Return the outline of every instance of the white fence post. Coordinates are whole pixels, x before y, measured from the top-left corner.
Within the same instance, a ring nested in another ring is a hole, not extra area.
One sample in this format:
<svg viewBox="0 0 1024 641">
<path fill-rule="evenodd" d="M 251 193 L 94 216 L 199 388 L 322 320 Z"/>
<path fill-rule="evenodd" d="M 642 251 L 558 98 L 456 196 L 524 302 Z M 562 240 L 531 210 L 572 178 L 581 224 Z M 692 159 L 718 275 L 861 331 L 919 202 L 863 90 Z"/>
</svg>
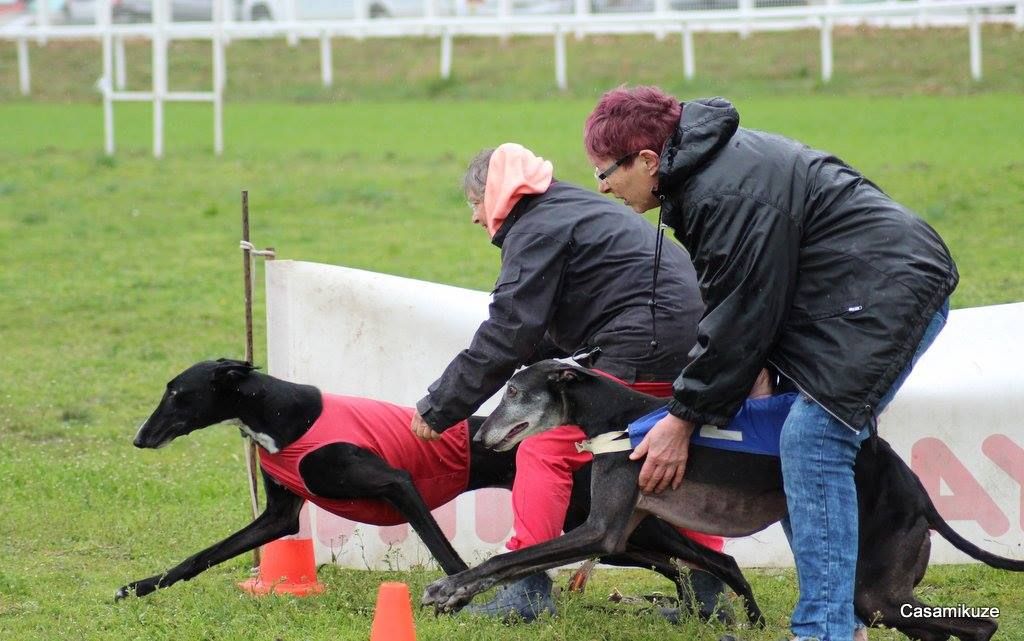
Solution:
<svg viewBox="0 0 1024 641">
<path fill-rule="evenodd" d="M 104 130 L 104 149 L 107 156 L 111 156 L 115 153 L 112 89 L 113 73 L 113 36 L 110 28 L 112 7 L 111 0 L 97 0 L 95 5 L 96 15 L 96 24 L 103 29 L 102 42 L 102 76 L 100 80 L 100 87 L 103 98 Z"/>
<path fill-rule="evenodd" d="M 298 36 L 295 30 L 297 17 L 296 2 L 295 0 L 285 0 L 287 20 L 289 24 L 289 28 L 286 40 L 288 45 L 291 47 L 295 47 L 298 43 Z M 361 4 L 365 9 L 365 3 L 356 2 L 357 7 Z"/>
<path fill-rule="evenodd" d="M 587 16 L 591 14 L 591 5 L 590 0 L 574 0 L 574 14 L 577 16 Z M 582 27 L 577 27 L 575 31 L 575 39 L 578 41 L 584 40 L 585 32 Z M 1024 0 L 1020 1 L 1024 4 Z"/>
<path fill-rule="evenodd" d="M 45 45 L 48 39 L 44 34 L 47 29 L 50 25 L 50 18 L 48 2 L 44 0 L 36 0 L 36 6 L 37 12 L 36 19 L 36 23 L 39 30 L 37 37 L 37 43 L 41 45 Z"/>
<path fill-rule="evenodd" d="M 692 29 L 688 23 L 683 23 L 681 30 L 682 49 L 684 78 L 689 81 L 693 79 L 695 75 L 695 68 L 694 47 Z"/>
<path fill-rule="evenodd" d="M 162 158 L 164 151 L 164 106 L 167 90 L 167 50 L 166 29 L 168 20 L 169 0 L 153 0 L 152 74 L 153 78 L 153 154 L 155 158 Z"/>
<path fill-rule="evenodd" d="M 219 40 L 219 53 L 215 55 L 214 61 L 216 64 L 218 54 L 221 63 L 219 72 L 221 82 L 219 87 L 215 87 L 215 91 L 222 91 L 226 85 L 227 71 L 225 56 L 225 47 L 229 44 L 231 39 L 227 34 L 225 27 L 231 27 L 235 21 L 234 17 L 235 5 L 234 0 L 221 0 L 220 14 L 221 20 L 217 29 L 217 36 Z"/>
<path fill-rule="evenodd" d="M 231 5 L 226 2 L 214 1 L 213 16 L 215 27 L 214 37 L 212 41 L 213 73 L 212 83 L 213 87 L 214 153 L 218 156 L 222 156 L 224 147 L 223 130 L 223 91 L 225 84 L 225 76 L 226 66 L 224 58 L 224 28 L 225 14 L 232 10 Z"/>
<path fill-rule="evenodd" d="M 440 67 L 440 74 L 442 79 L 447 80 L 451 77 L 452 57 L 453 37 L 450 29 L 446 28 L 442 30 L 441 44 Z"/>
<path fill-rule="evenodd" d="M 821 52 L 822 64 L 821 69 L 822 77 L 822 81 L 826 83 L 830 81 L 833 73 L 833 47 L 832 43 L 833 25 L 833 17 L 826 16 L 821 18 Z"/>
<path fill-rule="evenodd" d="M 28 44 L 26 38 L 19 38 L 17 42 L 17 51 L 19 78 L 19 86 L 21 94 L 25 96 L 30 95 L 31 85 Z"/>
<path fill-rule="evenodd" d="M 1016 29 L 1019 31 L 1024 30 L 1024 0 L 1018 0 L 1015 11 L 1015 19 Z"/>
<path fill-rule="evenodd" d="M 126 52 L 124 38 L 120 36 L 116 36 L 113 41 L 114 47 L 113 51 L 114 59 L 114 79 L 115 85 L 118 90 L 124 90 L 126 87 Z"/>
<path fill-rule="evenodd" d="M 654 9 L 657 14 L 662 14 L 669 11 L 669 5 L 668 0 L 655 0 L 654 5 Z M 667 29 L 660 25 L 659 27 L 655 32 L 655 38 L 659 41 L 663 41 L 667 34 Z M 660 19 L 659 22 L 663 22 Z"/>
<path fill-rule="evenodd" d="M 512 14 L 512 0 L 498 0 L 498 17 L 502 22 L 507 24 L 507 20 Z M 501 32 L 500 41 L 503 45 L 509 42 L 511 35 L 510 31 L 506 25 Z"/>
<path fill-rule="evenodd" d="M 321 33 L 320 42 L 320 51 L 321 73 L 322 85 L 330 88 L 333 84 L 333 69 L 331 41 L 330 37 L 326 31 Z"/>
<path fill-rule="evenodd" d="M 358 22 L 364 22 L 369 19 L 369 9 L 368 0 L 354 0 L 353 8 L 354 12 L 354 19 Z M 356 40 L 361 41 L 365 39 L 365 29 L 359 29 L 356 33 Z"/>
<path fill-rule="evenodd" d="M 739 31 L 741 38 L 745 39 L 749 37 L 751 33 L 751 26 L 749 18 L 751 12 L 753 8 L 753 0 L 738 0 L 738 8 L 743 18 L 743 20 Z"/>
<path fill-rule="evenodd" d="M 559 89 L 563 90 L 567 89 L 566 50 L 565 34 L 562 26 L 558 25 L 555 29 L 555 59 L 556 83 Z"/>
<path fill-rule="evenodd" d="M 970 66 L 972 79 L 979 82 L 982 78 L 982 62 L 980 22 L 976 8 L 968 10 L 969 20 L 969 29 Z"/>
<path fill-rule="evenodd" d="M 923 28 L 928 27 L 931 21 L 930 12 L 927 10 L 932 3 L 931 0 L 918 0 L 919 5 L 921 8 L 918 13 L 917 20 L 917 26 Z"/>
</svg>

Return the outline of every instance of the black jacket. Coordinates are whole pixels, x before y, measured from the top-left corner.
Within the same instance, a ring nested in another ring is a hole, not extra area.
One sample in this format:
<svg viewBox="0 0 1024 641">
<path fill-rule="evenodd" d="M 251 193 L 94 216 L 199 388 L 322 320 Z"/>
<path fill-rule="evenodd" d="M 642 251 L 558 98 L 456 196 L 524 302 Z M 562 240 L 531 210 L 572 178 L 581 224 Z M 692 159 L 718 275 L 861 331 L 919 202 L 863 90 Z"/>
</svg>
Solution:
<svg viewBox="0 0 1024 641">
<path fill-rule="evenodd" d="M 679 127 L 665 145 L 661 159 L 658 191 L 665 221 L 692 255 L 706 307 L 690 362 L 675 382 L 674 415 L 700 423 L 725 424 L 743 402 L 760 368 L 767 362 L 847 426 L 860 430 L 873 415 L 876 406 L 913 355 L 929 321 L 955 287 L 959 277 L 947 247 L 933 229 L 840 159 L 783 137 L 739 127 L 739 114 L 727 100 L 717 99 L 685 103 Z"/>
<path fill-rule="evenodd" d="M 426 422 L 438 432 L 467 417 L 504 384 L 518 367 L 552 355 L 552 347 L 564 356 L 584 347 L 600 346 L 602 352 L 597 367 L 626 381 L 672 381 L 686 362 L 703 306 L 699 297 L 694 269 L 685 251 L 669 238 L 664 243 L 657 293 L 657 333 L 660 345 L 652 354 L 652 320 L 648 302 L 651 297 L 656 231 L 645 219 L 604 196 L 564 182 L 553 182 L 546 193 L 521 198 L 492 240 L 502 251 L 502 262 L 489 309 L 489 318 L 481 324 L 468 348 L 457 355 L 416 406 Z"/>
</svg>

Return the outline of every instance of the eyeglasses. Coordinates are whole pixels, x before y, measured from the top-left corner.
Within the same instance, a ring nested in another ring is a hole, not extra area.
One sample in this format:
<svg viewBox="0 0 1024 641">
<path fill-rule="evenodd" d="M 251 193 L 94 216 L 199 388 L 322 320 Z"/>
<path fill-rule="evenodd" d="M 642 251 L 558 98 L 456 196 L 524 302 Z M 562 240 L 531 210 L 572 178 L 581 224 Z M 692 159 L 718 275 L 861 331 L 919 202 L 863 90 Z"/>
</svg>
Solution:
<svg viewBox="0 0 1024 641">
<path fill-rule="evenodd" d="M 620 158 L 603 170 L 599 170 L 596 166 L 594 169 L 594 176 L 599 182 L 604 181 L 618 169 L 625 162 L 640 153 L 638 152 L 632 152 Z"/>
<path fill-rule="evenodd" d="M 470 209 L 474 211 L 483 203 L 479 200 L 467 199 L 467 204 Z"/>
</svg>

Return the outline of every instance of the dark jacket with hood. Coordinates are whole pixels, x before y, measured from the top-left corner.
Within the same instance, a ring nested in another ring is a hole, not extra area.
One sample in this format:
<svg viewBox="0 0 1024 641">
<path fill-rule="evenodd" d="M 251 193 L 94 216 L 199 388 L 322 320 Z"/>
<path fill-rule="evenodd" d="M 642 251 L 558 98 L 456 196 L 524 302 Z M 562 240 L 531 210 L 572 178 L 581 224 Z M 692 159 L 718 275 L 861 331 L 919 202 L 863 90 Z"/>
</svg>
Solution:
<svg viewBox="0 0 1024 641">
<path fill-rule="evenodd" d="M 562 182 L 553 182 L 545 193 L 524 197 L 517 203 L 491 241 L 502 250 L 501 270 L 492 295 L 488 319 L 480 325 L 468 349 L 458 354 L 416 407 L 431 428 L 439 432 L 469 416 L 510 378 L 516 368 L 553 355 L 567 355 L 585 347 L 601 347 L 599 368 L 630 383 L 638 381 L 672 381 L 683 367 L 696 334 L 696 325 L 703 309 L 693 267 L 685 251 L 670 239 L 664 242 L 658 281 L 656 330 L 660 345 L 652 352 L 652 317 L 648 304 L 652 290 L 656 231 L 645 219 L 617 203 L 590 190 Z"/>
<path fill-rule="evenodd" d="M 672 414 L 697 423 L 725 424 L 745 399 L 761 367 L 768 363 L 848 427 L 860 430 L 874 415 L 876 406 L 911 359 L 930 320 L 955 287 L 959 277 L 947 247 L 930 226 L 838 158 L 783 137 L 739 127 L 739 114 L 727 100 L 714 99 L 685 103 L 678 128 L 665 145 L 661 156 L 658 191 L 664 219 L 690 253 L 696 267 L 706 308 L 690 361 L 676 381 Z"/>
</svg>

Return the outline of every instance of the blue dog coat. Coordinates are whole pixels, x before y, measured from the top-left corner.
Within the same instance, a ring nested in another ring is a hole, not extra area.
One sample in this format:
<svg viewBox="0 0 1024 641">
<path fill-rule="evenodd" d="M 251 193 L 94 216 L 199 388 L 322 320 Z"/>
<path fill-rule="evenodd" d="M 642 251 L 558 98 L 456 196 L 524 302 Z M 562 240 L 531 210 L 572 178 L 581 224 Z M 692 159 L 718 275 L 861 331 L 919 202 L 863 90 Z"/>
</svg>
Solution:
<svg viewBox="0 0 1024 641">
<path fill-rule="evenodd" d="M 774 456 L 780 456 L 779 442 L 782 426 L 797 396 L 796 392 L 764 397 L 748 399 L 726 427 L 705 425 L 695 431 L 691 439 L 691 444 L 740 452 Z M 603 434 L 579 446 L 580 450 L 603 452 L 635 449 L 644 437 L 657 422 L 668 414 L 669 409 L 665 406 L 630 423 L 626 431 Z M 630 447 L 625 447 L 625 438 L 620 438 L 628 434 Z M 620 447 L 596 444 L 602 441 L 606 444 L 614 443 Z"/>
</svg>

